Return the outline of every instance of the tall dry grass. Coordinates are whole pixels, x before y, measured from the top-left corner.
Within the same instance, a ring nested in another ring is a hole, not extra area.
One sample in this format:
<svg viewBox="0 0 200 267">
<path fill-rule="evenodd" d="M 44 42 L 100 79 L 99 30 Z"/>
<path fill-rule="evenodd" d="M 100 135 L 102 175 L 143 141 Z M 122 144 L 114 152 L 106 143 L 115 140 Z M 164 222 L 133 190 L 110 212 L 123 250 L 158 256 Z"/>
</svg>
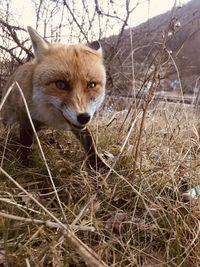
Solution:
<svg viewBox="0 0 200 267">
<path fill-rule="evenodd" d="M 92 126 L 98 143 L 98 148 L 101 153 L 107 151 L 114 155 L 107 160 L 114 170 L 108 173 L 102 173 L 91 170 L 86 167 L 83 151 L 70 132 L 63 132 L 47 130 L 40 132 L 39 138 L 51 172 L 61 204 L 67 220 L 65 221 L 46 168 L 41 158 L 39 148 L 35 145 L 30 162 L 30 167 L 24 168 L 20 165 L 14 142 L 9 138 L 5 149 L 5 143 L 7 132 L 1 127 L 1 154 L 2 168 L 22 187 L 27 191 L 28 195 L 2 173 L 0 177 L 0 230 L 1 234 L 0 245 L 0 262 L 6 266 L 86 266 L 84 259 L 66 238 L 62 228 L 42 207 L 37 205 L 37 201 L 63 224 L 67 224 L 79 240 L 96 253 L 99 260 L 110 266 L 131 266 L 135 267 L 172 266 L 200 266 L 199 252 L 200 210 L 199 198 L 192 198 L 185 202 L 182 195 L 187 189 L 200 185 L 199 176 L 199 132 L 198 111 L 188 105 L 152 102 L 143 118 L 143 109 L 134 110 L 127 117 L 127 112 L 104 111 L 98 115 Z M 143 119 L 143 125 L 141 131 L 141 123 Z"/>
</svg>

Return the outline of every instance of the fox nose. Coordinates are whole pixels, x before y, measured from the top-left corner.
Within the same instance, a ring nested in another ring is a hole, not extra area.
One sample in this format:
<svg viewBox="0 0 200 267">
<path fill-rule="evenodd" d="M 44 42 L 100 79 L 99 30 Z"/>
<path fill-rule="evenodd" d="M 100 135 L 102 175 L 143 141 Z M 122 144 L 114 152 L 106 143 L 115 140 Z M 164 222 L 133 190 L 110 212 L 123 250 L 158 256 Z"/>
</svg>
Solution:
<svg viewBox="0 0 200 267">
<path fill-rule="evenodd" d="M 87 113 L 81 113 L 77 115 L 77 119 L 79 123 L 84 124 L 88 123 L 90 119 L 90 115 Z"/>
</svg>

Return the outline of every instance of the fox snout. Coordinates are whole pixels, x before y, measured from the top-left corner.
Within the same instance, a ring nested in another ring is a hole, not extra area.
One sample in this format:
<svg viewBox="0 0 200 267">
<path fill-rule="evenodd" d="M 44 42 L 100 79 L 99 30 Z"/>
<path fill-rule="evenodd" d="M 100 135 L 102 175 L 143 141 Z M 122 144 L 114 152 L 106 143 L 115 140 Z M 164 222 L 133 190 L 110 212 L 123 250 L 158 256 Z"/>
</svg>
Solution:
<svg viewBox="0 0 200 267">
<path fill-rule="evenodd" d="M 89 123 L 93 116 L 93 113 L 95 112 L 81 111 L 76 111 L 76 110 L 73 106 L 64 104 L 62 103 L 59 109 L 61 110 L 62 114 L 62 115 L 67 121 L 70 125 L 76 128 L 85 128 L 85 126 Z M 55 100 L 54 103 L 52 104 L 55 104 Z"/>
<path fill-rule="evenodd" d="M 77 115 L 77 120 L 80 124 L 84 125 L 88 123 L 90 120 L 91 116 L 87 113 L 81 113 Z"/>
<path fill-rule="evenodd" d="M 76 101 L 67 102 L 62 101 L 57 97 L 51 97 L 51 102 L 54 106 L 56 108 L 60 110 L 62 115 L 68 123 L 76 128 L 85 128 L 86 125 L 90 122 L 96 111 L 98 109 L 102 102 L 104 98 L 104 93 L 100 92 L 98 96 L 94 97 L 87 103 L 86 101 L 81 103 L 76 99 L 75 98 Z M 82 95 L 82 99 L 84 98 Z"/>
</svg>

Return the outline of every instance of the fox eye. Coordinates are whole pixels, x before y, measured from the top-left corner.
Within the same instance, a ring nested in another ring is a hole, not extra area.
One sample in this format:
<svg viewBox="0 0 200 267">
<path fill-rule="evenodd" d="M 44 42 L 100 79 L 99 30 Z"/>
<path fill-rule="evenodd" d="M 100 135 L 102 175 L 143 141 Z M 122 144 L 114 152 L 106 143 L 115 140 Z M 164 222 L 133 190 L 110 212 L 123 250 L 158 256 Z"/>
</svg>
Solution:
<svg viewBox="0 0 200 267">
<path fill-rule="evenodd" d="M 91 81 L 90 83 L 89 81 L 87 86 L 90 90 L 91 89 L 95 88 L 97 84 L 96 83 L 96 82 Z"/>
<path fill-rule="evenodd" d="M 59 80 L 55 82 L 57 88 L 63 90 L 65 90 L 69 89 L 69 83 L 67 81 Z"/>
</svg>

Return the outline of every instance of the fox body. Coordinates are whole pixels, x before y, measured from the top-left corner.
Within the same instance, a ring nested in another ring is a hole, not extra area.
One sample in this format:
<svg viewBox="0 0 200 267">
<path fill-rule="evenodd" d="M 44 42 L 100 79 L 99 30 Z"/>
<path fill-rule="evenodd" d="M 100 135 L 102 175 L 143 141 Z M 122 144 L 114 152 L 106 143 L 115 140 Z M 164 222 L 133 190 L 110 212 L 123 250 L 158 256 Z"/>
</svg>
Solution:
<svg viewBox="0 0 200 267">
<path fill-rule="evenodd" d="M 103 163 L 102 159 L 98 156 L 92 136 L 87 127 L 95 112 L 104 100 L 106 77 L 101 48 L 99 42 L 94 42 L 87 46 L 82 44 L 72 45 L 67 45 L 59 43 L 50 44 L 44 39 L 34 30 L 30 27 L 27 28 L 32 42 L 35 58 L 31 61 L 19 67 L 9 80 L 3 93 L 3 98 L 9 87 L 16 81 L 22 90 L 28 105 L 31 117 L 37 131 L 44 125 L 64 130 L 70 128 L 81 142 L 84 147 L 91 165 Z M 3 108 L 2 113 L 4 124 L 9 125 L 17 122 L 20 126 L 20 143 L 25 147 L 31 147 L 33 140 L 33 131 L 28 118 L 22 98 L 18 89 L 13 88 Z M 16 83 L 14 87 L 17 87 Z"/>
</svg>

